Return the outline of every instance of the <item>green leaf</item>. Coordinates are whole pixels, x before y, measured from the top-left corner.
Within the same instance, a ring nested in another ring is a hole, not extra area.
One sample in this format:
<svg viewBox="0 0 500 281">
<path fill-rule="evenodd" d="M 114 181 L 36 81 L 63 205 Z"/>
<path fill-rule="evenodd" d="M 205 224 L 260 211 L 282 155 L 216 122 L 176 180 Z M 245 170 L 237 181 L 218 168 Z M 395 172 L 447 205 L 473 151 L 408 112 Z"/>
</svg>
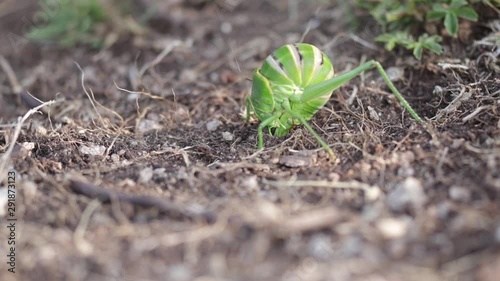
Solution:
<svg viewBox="0 0 500 281">
<path fill-rule="evenodd" d="M 446 13 L 446 12 L 431 10 L 433 11 L 429 11 L 426 15 L 427 20 L 430 21 L 436 21 L 441 19 L 445 17 Z"/>
<path fill-rule="evenodd" d="M 444 24 L 445 28 L 450 35 L 455 36 L 457 36 L 456 35 L 458 31 L 458 18 L 456 14 L 452 12 L 450 12 L 446 14 Z"/>
<path fill-rule="evenodd" d="M 467 5 L 467 1 L 465 0 L 452 0 L 451 5 L 450 3 L 450 8 L 455 9 L 455 8 L 459 8 L 463 6 Z"/>
<path fill-rule="evenodd" d="M 448 12 L 448 8 L 443 6 L 443 4 L 437 4 L 437 3 L 433 5 L 431 10 L 427 12 L 426 16 L 428 21 L 434 21 L 439 20 L 445 17 Z"/>
<path fill-rule="evenodd" d="M 386 42 L 390 40 L 394 37 L 394 35 L 390 33 L 384 33 L 380 35 L 375 38 L 375 41 L 378 42 Z"/>
<path fill-rule="evenodd" d="M 440 12 L 445 13 L 447 13 L 449 10 L 449 8 L 444 6 L 443 4 L 434 4 L 432 7 L 432 11 Z"/>
<path fill-rule="evenodd" d="M 32 27 L 27 33 L 29 39 L 37 41 L 43 41 L 56 42 L 64 47 L 68 47 L 82 43 L 92 43 L 100 38 L 96 38 L 97 35 L 93 34 L 96 24 L 102 22 L 106 22 L 106 13 L 100 1 L 96 0 L 39 0 L 45 7 L 52 7 L 57 4 L 58 11 L 53 16 L 49 17 L 45 24 Z M 42 10 L 37 13 L 44 13 Z M 91 37 L 91 40 L 86 39 Z"/>
<path fill-rule="evenodd" d="M 376 42 L 380 42 L 385 43 L 385 49 L 389 51 L 390 51 L 396 46 L 397 42 L 397 41 L 394 35 L 387 33 L 381 35 L 376 37 L 375 40 Z"/>
<path fill-rule="evenodd" d="M 456 10 L 455 12 L 457 16 L 463 19 L 476 22 L 478 19 L 478 15 L 475 11 L 475 10 L 469 7 L 463 7 L 461 8 Z"/>
<path fill-rule="evenodd" d="M 394 33 L 385 33 L 381 35 L 376 37 L 375 40 L 377 42 L 381 42 L 385 43 L 385 48 L 389 51 L 390 51 L 397 45 L 401 45 L 405 47 L 414 42 L 414 39 L 406 32 L 396 32 Z"/>
<path fill-rule="evenodd" d="M 413 54 L 416 58 L 421 59 L 424 50 L 427 49 L 434 53 L 439 54 L 443 53 L 442 52 L 442 48 L 440 44 L 439 43 L 442 39 L 441 37 L 437 35 L 429 36 L 429 35 L 425 33 L 419 37 L 417 42 L 413 42 L 407 45 L 406 47 L 411 50 L 413 50 Z"/>
<path fill-rule="evenodd" d="M 404 17 L 408 15 L 411 15 L 412 11 L 410 7 L 406 5 L 402 5 L 392 10 L 388 11 L 385 13 L 385 17 L 388 22 L 394 22 L 400 20 Z"/>
<path fill-rule="evenodd" d="M 395 42 L 395 41 L 391 35 L 387 33 L 386 33 L 376 37 L 375 40 L 377 42 L 385 43 L 385 49 L 388 49 L 386 50 L 391 51 L 394 47 L 396 43 Z"/>
<path fill-rule="evenodd" d="M 442 48 L 440 44 L 439 43 L 442 39 L 440 36 L 436 35 L 430 36 L 430 37 L 426 34 L 423 35 L 418 38 L 419 45 L 420 43 L 423 47 L 423 48 L 427 49 L 433 52 L 433 53 L 440 54 L 442 53 Z"/>
<path fill-rule="evenodd" d="M 426 44 L 426 48 L 433 52 L 433 53 L 437 54 L 441 54 L 442 52 L 442 47 L 439 43 L 435 42 L 428 42 L 430 43 Z"/>
<path fill-rule="evenodd" d="M 419 45 L 415 47 L 413 51 L 413 55 L 418 59 L 420 60 L 422 56 L 423 49 L 422 46 Z"/>
</svg>

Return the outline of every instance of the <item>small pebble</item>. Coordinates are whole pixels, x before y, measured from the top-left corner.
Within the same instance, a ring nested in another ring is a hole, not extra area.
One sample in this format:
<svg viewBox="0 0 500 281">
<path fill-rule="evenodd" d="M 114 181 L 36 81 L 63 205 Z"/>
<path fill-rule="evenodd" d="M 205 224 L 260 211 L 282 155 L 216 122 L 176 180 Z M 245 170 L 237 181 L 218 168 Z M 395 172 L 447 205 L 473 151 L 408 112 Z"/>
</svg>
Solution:
<svg viewBox="0 0 500 281">
<path fill-rule="evenodd" d="M 46 128 L 42 126 L 38 126 L 36 129 L 36 134 L 43 136 L 46 136 L 48 132 Z"/>
<path fill-rule="evenodd" d="M 137 131 L 140 132 L 146 132 L 154 130 L 159 130 L 163 128 L 163 126 L 156 121 L 148 119 L 144 119 L 140 121 L 137 127 Z"/>
<path fill-rule="evenodd" d="M 464 187 L 458 186 L 452 186 L 449 190 L 449 195 L 452 200 L 460 202 L 466 202 L 470 201 L 471 197 L 471 193 L 470 190 Z"/>
<path fill-rule="evenodd" d="M 176 264 L 178 265 L 173 265 L 168 268 L 168 275 L 170 280 L 179 281 L 184 281 L 193 280 L 192 271 L 191 267 L 189 265 L 185 264 Z"/>
<path fill-rule="evenodd" d="M 387 76 L 388 76 L 390 81 L 394 82 L 402 80 L 404 77 L 404 69 L 401 67 L 390 67 L 386 69 Z"/>
<path fill-rule="evenodd" d="M 154 169 L 153 174 L 155 176 L 159 178 L 167 178 L 168 176 L 167 172 L 166 174 L 166 169 L 164 168 L 156 168 L 158 169 Z"/>
<path fill-rule="evenodd" d="M 332 246 L 331 240 L 329 236 L 319 233 L 321 234 L 315 234 L 311 239 L 308 244 L 308 249 L 309 255 L 316 259 L 321 261 L 325 261 L 331 258 L 332 257 L 334 252 Z"/>
<path fill-rule="evenodd" d="M 234 139 L 234 135 L 232 133 L 225 131 L 227 132 L 223 132 L 222 135 L 223 139 L 226 141 L 233 141 Z"/>
<path fill-rule="evenodd" d="M 221 32 L 225 34 L 228 34 L 232 32 L 233 28 L 231 24 L 232 23 L 227 22 L 223 22 L 221 25 Z"/>
<path fill-rule="evenodd" d="M 36 195 L 38 187 L 35 182 L 31 181 L 24 181 L 22 186 L 23 192 L 25 199 L 27 202 L 31 202 L 34 198 Z"/>
<path fill-rule="evenodd" d="M 279 162 L 282 165 L 287 167 L 294 168 L 306 166 L 310 165 L 311 161 L 310 157 L 307 157 L 295 155 L 285 155 L 280 157 Z"/>
<path fill-rule="evenodd" d="M 243 179 L 242 183 L 241 183 L 244 188 L 251 191 L 258 191 L 259 189 L 259 185 L 257 180 L 257 176 L 251 176 L 249 177 L 245 177 L 247 178 Z"/>
<path fill-rule="evenodd" d="M 281 209 L 277 207 L 274 203 L 265 200 L 261 200 L 255 204 L 256 208 L 254 209 L 258 211 L 258 212 L 262 221 L 272 223 L 276 223 L 281 222 L 284 216 L 284 215 Z"/>
<path fill-rule="evenodd" d="M 119 163 L 120 159 L 120 156 L 116 154 L 113 154 L 110 156 L 112 161 L 115 163 Z"/>
<path fill-rule="evenodd" d="M 335 182 L 339 181 L 341 177 L 340 176 L 338 173 L 331 172 L 333 173 L 329 173 L 328 176 L 328 180 L 331 181 Z"/>
<path fill-rule="evenodd" d="M 461 138 L 459 139 L 454 139 L 452 144 L 451 147 L 451 148 L 456 149 L 460 147 L 465 143 L 465 139 Z"/>
<path fill-rule="evenodd" d="M 421 209 L 427 200 L 426 196 L 423 189 L 421 182 L 416 178 L 412 177 L 407 177 L 401 184 L 397 185 L 395 189 L 389 193 L 386 200 L 388 205 L 391 210 L 396 211 L 404 211 L 408 208 L 412 208 L 416 210 Z"/>
<path fill-rule="evenodd" d="M 375 121 L 380 121 L 380 120 L 379 116 L 377 112 L 373 107 L 369 106 L 367 106 L 368 111 L 369 113 L 370 119 L 374 120 Z"/>
<path fill-rule="evenodd" d="M 85 146 L 87 145 L 83 145 L 79 147 L 79 149 L 82 154 L 91 155 L 97 156 L 102 155 L 105 153 L 106 149 L 104 146 L 97 145 Z"/>
<path fill-rule="evenodd" d="M 315 152 L 307 150 L 302 150 L 304 151 L 297 151 L 293 153 L 295 154 L 289 155 L 282 155 L 279 159 L 279 163 L 284 166 L 292 168 L 294 168 L 313 165 L 317 160 L 317 155 Z"/>
<path fill-rule="evenodd" d="M 444 90 L 443 89 L 443 88 L 437 85 L 436 85 L 433 91 L 433 94 L 442 94 Z"/>
<path fill-rule="evenodd" d="M 379 220 L 376 225 L 377 228 L 384 237 L 384 238 L 389 239 L 394 239 L 399 238 L 403 236 L 407 233 L 409 223 L 409 219 L 393 218 L 386 218 Z"/>
<path fill-rule="evenodd" d="M 364 195 L 367 201 L 370 202 L 374 201 L 380 198 L 380 196 L 382 193 L 379 187 L 377 186 L 370 186 L 364 190 Z"/>
<path fill-rule="evenodd" d="M 180 76 L 180 80 L 183 81 L 195 81 L 198 77 L 198 72 L 192 69 L 185 69 L 181 72 Z"/>
<path fill-rule="evenodd" d="M 212 120 L 208 122 L 207 121 L 206 127 L 208 131 L 213 131 L 217 130 L 217 129 L 221 123 L 218 119 L 214 119 Z"/>
<path fill-rule="evenodd" d="M 342 254 L 348 257 L 354 257 L 360 253 L 362 251 L 364 243 L 362 239 L 359 236 L 355 235 L 356 236 L 351 236 L 346 239 L 342 243 Z"/>
<path fill-rule="evenodd" d="M 25 142 L 21 144 L 21 150 L 23 150 L 22 153 L 23 155 L 27 156 L 31 155 L 31 153 L 35 148 L 35 143 L 33 142 Z"/>
<path fill-rule="evenodd" d="M 141 183 L 146 183 L 150 181 L 152 179 L 153 175 L 153 169 L 152 167 L 148 167 L 143 169 L 140 171 L 138 182 Z"/>
</svg>

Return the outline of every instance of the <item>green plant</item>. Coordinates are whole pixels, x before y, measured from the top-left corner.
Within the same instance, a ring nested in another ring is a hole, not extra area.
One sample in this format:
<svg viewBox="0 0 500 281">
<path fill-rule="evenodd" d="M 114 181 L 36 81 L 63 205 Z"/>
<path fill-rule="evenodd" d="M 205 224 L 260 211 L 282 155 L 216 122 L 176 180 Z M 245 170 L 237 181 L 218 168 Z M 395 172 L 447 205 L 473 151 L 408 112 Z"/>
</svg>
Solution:
<svg viewBox="0 0 500 281">
<path fill-rule="evenodd" d="M 106 14 L 102 5 L 99 0 L 40 0 L 40 6 L 45 7 L 55 7 L 54 14 L 46 14 L 44 10 L 37 11 L 39 19 L 45 17 L 47 20 L 45 24 L 31 28 L 26 35 L 31 40 L 43 42 L 53 42 L 65 47 L 70 47 L 79 44 L 87 44 L 93 47 L 100 47 L 104 40 L 94 33 L 97 25 L 106 21 Z"/>
<path fill-rule="evenodd" d="M 459 20 L 478 21 L 478 13 L 474 10 L 473 4 L 480 2 L 493 8 L 500 7 L 500 0 L 472 0 L 470 1 L 462 0 L 356 0 L 355 4 L 362 9 L 366 9 L 382 27 L 384 33 L 376 38 L 376 41 L 385 43 L 386 50 L 391 50 L 397 46 L 401 46 L 412 51 L 415 57 L 421 59 L 424 50 L 428 50 L 439 55 L 442 51 L 441 43 L 442 37 L 438 34 L 430 34 L 424 31 L 424 26 L 436 26 L 443 25 L 449 36 L 457 37 L 459 24 Z"/>
<path fill-rule="evenodd" d="M 431 10 L 427 14 L 427 20 L 430 21 L 440 20 L 444 19 L 444 24 L 445 28 L 450 35 L 456 36 L 458 31 L 458 22 L 460 18 L 471 21 L 477 21 L 478 15 L 473 8 L 469 7 L 466 0 L 452 0 L 450 4 L 436 3 L 433 5 Z"/>
<path fill-rule="evenodd" d="M 376 38 L 376 41 L 385 43 L 385 48 L 390 51 L 398 45 L 402 46 L 410 50 L 412 50 L 413 54 L 417 59 L 421 59 L 423 51 L 426 49 L 431 51 L 436 54 L 442 54 L 442 47 L 440 43 L 442 39 L 440 36 L 436 35 L 429 36 L 426 32 L 416 40 L 410 35 L 406 32 L 401 32 L 390 33 L 386 33 L 381 35 Z"/>
<path fill-rule="evenodd" d="M 284 45 L 268 56 L 261 67 L 255 70 L 251 95 L 246 101 L 247 115 L 245 119 L 249 120 L 251 110 L 261 122 L 258 127 L 258 149 L 263 148 L 263 128 L 268 127 L 270 134 L 274 136 L 285 136 L 294 125 L 303 124 L 328 153 L 334 158 L 334 154 L 330 148 L 312 128 L 307 122 L 313 117 L 315 113 L 325 105 L 335 89 L 367 70 L 376 68 L 395 96 L 415 120 L 421 121 L 421 119 L 391 82 L 382 66 L 376 61 L 369 61 L 346 73 L 333 77 L 334 71 L 331 62 L 327 56 L 313 45 L 302 43 L 290 45 Z"/>
</svg>

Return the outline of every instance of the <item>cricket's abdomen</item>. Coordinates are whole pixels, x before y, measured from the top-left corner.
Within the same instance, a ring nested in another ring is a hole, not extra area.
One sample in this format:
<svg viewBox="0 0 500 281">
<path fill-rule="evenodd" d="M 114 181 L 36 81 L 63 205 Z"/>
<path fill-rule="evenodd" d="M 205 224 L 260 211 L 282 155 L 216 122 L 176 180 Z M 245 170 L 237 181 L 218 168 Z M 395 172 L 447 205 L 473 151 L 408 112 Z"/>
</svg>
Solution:
<svg viewBox="0 0 500 281">
<path fill-rule="evenodd" d="M 287 114 L 280 105 L 286 98 L 289 102 L 290 106 L 293 111 L 299 114 L 307 120 L 310 120 L 315 113 L 325 105 L 331 96 L 332 92 L 327 93 L 315 99 L 304 103 L 300 101 L 304 88 L 317 84 L 333 77 L 334 73 L 333 67 L 329 58 L 320 50 L 316 47 L 312 45 L 303 43 L 285 45 L 279 48 L 266 58 L 261 68 L 257 69 L 254 74 L 254 80 L 250 99 L 255 113 L 261 121 L 272 116 L 280 116 L 275 122 L 268 126 L 272 135 L 279 136 L 285 136 L 294 124 L 301 123 Z"/>
<path fill-rule="evenodd" d="M 332 77 L 334 73 L 333 67 L 328 57 L 316 47 L 312 45 L 303 43 L 285 45 L 279 48 L 267 57 L 260 70 L 261 74 L 268 79 L 271 85 L 288 86 L 293 86 L 301 89 L 316 84 Z"/>
</svg>

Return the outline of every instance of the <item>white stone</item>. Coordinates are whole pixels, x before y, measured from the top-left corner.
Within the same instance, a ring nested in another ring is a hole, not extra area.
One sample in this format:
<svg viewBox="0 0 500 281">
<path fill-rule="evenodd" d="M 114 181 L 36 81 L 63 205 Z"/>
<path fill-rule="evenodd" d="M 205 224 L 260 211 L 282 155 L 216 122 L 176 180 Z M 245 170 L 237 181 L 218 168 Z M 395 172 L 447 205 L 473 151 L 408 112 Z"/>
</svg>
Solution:
<svg viewBox="0 0 500 281">
<path fill-rule="evenodd" d="M 163 128 L 163 126 L 162 126 L 156 121 L 148 119 L 144 119 L 140 121 L 137 127 L 137 131 L 140 132 L 146 132 L 154 130 L 159 130 Z"/>
<path fill-rule="evenodd" d="M 427 200 L 427 198 L 424 192 L 421 182 L 417 178 L 411 177 L 407 177 L 403 182 L 396 186 L 396 188 L 388 194 L 387 199 L 387 203 L 390 209 L 394 211 L 403 211 L 407 208 L 413 208 L 417 210 L 421 209 Z"/>
<path fill-rule="evenodd" d="M 232 133 L 225 131 L 227 132 L 223 132 L 222 135 L 224 140 L 227 141 L 233 141 L 234 139 L 234 135 Z"/>
<path fill-rule="evenodd" d="M 79 149 L 82 154 L 98 156 L 98 155 L 102 155 L 105 153 L 106 149 L 106 147 L 99 145 L 93 145 L 89 146 L 83 145 L 79 147 Z"/>
<path fill-rule="evenodd" d="M 404 77 L 404 68 L 400 67 L 390 67 L 386 69 L 386 73 L 389 78 L 390 81 L 394 82 L 402 80 Z"/>
<path fill-rule="evenodd" d="M 150 181 L 153 177 L 153 172 L 154 172 L 152 167 L 148 167 L 143 169 L 140 171 L 138 182 L 141 183 L 146 183 Z"/>
<path fill-rule="evenodd" d="M 223 22 L 221 25 L 221 29 L 222 33 L 227 34 L 231 33 L 233 29 L 233 28 L 231 24 L 232 23 L 227 22 Z"/>
<path fill-rule="evenodd" d="M 35 147 L 35 143 L 33 142 L 24 142 L 23 144 L 22 142 L 22 147 L 28 151 L 30 151 L 34 149 Z"/>
<path fill-rule="evenodd" d="M 257 178 L 257 176 L 249 176 L 242 180 L 242 185 L 245 189 L 253 191 L 255 191 L 259 190 L 259 186 Z"/>
<path fill-rule="evenodd" d="M 391 218 L 385 218 L 380 220 L 379 220 L 376 225 L 377 228 L 382 235 L 387 239 L 396 239 L 404 236 L 407 232 L 408 228 L 409 220 L 405 219 Z"/>
<path fill-rule="evenodd" d="M 217 130 L 217 129 L 221 123 L 218 119 L 213 119 L 215 120 L 210 120 L 212 121 L 207 122 L 206 127 L 208 131 L 213 131 Z"/>
<path fill-rule="evenodd" d="M 42 136 L 46 136 L 48 132 L 46 128 L 42 126 L 38 126 L 35 131 L 36 131 L 37 134 Z"/>
<path fill-rule="evenodd" d="M 451 186 L 449 190 L 449 195 L 452 200 L 460 202 L 466 202 L 470 201 L 471 197 L 471 193 L 470 190 L 464 187 L 460 186 Z"/>
<path fill-rule="evenodd" d="M 36 195 L 38 187 L 35 182 L 31 181 L 24 181 L 22 184 L 23 194 L 24 192 L 25 199 L 27 202 L 31 202 L 34 198 Z"/>
</svg>

